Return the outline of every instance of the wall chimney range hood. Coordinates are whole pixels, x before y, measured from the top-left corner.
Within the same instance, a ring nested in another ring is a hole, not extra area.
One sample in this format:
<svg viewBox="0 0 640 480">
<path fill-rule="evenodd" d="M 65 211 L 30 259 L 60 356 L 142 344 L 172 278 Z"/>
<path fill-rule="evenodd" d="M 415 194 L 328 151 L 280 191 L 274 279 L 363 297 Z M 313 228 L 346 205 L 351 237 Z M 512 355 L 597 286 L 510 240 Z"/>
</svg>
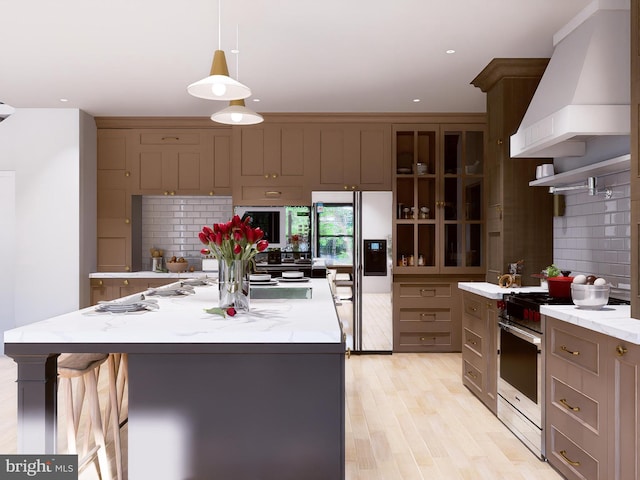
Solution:
<svg viewBox="0 0 640 480">
<path fill-rule="evenodd" d="M 594 0 L 553 37 L 554 51 L 518 130 L 510 139 L 511 156 L 523 158 L 538 157 L 578 157 L 585 156 L 589 139 L 600 136 L 628 136 L 630 131 L 630 33 L 629 0 Z"/>
</svg>

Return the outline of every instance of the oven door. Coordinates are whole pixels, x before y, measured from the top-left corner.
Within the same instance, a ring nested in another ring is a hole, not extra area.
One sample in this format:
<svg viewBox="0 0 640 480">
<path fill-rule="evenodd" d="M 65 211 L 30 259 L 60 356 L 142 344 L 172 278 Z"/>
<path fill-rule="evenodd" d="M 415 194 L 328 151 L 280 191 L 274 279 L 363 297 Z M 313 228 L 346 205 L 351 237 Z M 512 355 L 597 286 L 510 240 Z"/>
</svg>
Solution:
<svg viewBox="0 0 640 480">
<path fill-rule="evenodd" d="M 503 322 L 499 322 L 498 355 L 498 393 L 504 400 L 538 428 L 542 430 L 542 404 L 543 400 L 542 385 L 543 347 L 542 336 Z"/>
</svg>

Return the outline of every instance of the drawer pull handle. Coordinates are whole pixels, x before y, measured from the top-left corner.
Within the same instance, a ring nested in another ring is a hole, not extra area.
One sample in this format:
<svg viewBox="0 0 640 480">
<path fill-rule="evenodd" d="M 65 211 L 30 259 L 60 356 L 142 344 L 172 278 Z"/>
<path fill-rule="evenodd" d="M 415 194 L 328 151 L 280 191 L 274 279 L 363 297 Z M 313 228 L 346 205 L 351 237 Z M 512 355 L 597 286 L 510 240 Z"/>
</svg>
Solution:
<svg viewBox="0 0 640 480">
<path fill-rule="evenodd" d="M 472 378 L 477 379 L 477 375 L 473 372 L 471 371 L 467 371 L 467 376 L 471 377 Z"/>
<path fill-rule="evenodd" d="M 422 319 L 426 317 L 427 317 L 429 321 L 435 321 L 435 314 L 431 313 L 420 313 L 421 320 Z"/>
<path fill-rule="evenodd" d="M 566 462 L 573 466 L 580 466 L 580 462 L 570 460 L 567 456 L 567 452 L 564 450 L 562 450 L 559 452 Z"/>
<path fill-rule="evenodd" d="M 471 339 L 467 339 L 467 343 L 474 345 L 477 345 L 477 342 Z"/>
<path fill-rule="evenodd" d="M 559 401 L 563 406 L 569 410 L 576 412 L 578 412 L 580 411 L 580 407 L 574 407 L 569 404 L 566 399 L 560 399 Z"/>
<path fill-rule="evenodd" d="M 175 136 L 166 136 L 162 137 L 163 142 L 164 141 L 167 140 L 171 140 L 178 141 L 179 139 L 179 137 Z"/>
<path fill-rule="evenodd" d="M 619 344 L 616 348 L 616 352 L 618 356 L 622 356 L 626 354 L 628 351 L 626 348 L 620 345 Z"/>
<path fill-rule="evenodd" d="M 426 337 L 420 337 L 421 342 L 422 341 L 425 341 L 426 339 Z"/>
<path fill-rule="evenodd" d="M 265 196 L 279 196 L 283 193 L 279 191 L 266 191 L 265 194 Z"/>
<path fill-rule="evenodd" d="M 570 350 L 565 346 L 563 344 L 560 348 L 561 350 L 566 352 L 572 355 L 576 356 L 580 355 L 580 352 L 578 351 L 574 351 Z"/>
<path fill-rule="evenodd" d="M 420 289 L 420 292 L 421 296 L 435 296 L 435 289 Z M 425 295 L 428 294 L 430 295 Z"/>
</svg>

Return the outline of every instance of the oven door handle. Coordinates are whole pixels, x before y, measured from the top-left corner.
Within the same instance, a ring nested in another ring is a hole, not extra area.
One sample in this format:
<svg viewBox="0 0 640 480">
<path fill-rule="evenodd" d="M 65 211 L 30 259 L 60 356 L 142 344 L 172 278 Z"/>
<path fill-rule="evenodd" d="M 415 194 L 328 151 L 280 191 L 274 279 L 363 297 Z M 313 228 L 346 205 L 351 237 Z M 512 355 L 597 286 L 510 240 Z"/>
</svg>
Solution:
<svg viewBox="0 0 640 480">
<path fill-rule="evenodd" d="M 541 345 L 541 338 L 535 335 L 529 333 L 506 323 L 499 321 L 498 323 L 499 327 L 508 332 L 519 338 L 528 342 L 535 345 Z"/>
</svg>

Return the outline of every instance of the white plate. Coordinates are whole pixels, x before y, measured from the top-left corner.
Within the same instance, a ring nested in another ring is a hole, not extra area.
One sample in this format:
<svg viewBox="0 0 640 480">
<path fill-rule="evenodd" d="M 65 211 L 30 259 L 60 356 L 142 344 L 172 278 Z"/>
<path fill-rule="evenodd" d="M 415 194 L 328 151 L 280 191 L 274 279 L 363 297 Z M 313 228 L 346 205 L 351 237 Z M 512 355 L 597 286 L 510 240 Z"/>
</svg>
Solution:
<svg viewBox="0 0 640 480">
<path fill-rule="evenodd" d="M 251 274 L 248 279 L 252 282 L 267 282 L 271 280 L 271 275 L 269 274 Z"/>
<path fill-rule="evenodd" d="M 274 279 L 267 281 L 250 281 L 250 285 L 253 286 L 273 286 L 278 284 L 278 281 Z"/>
<path fill-rule="evenodd" d="M 309 277 L 305 277 L 291 278 L 282 277 L 277 279 L 282 282 L 292 282 L 290 283 L 299 282 L 307 282 L 311 279 Z"/>
<path fill-rule="evenodd" d="M 303 272 L 296 271 L 286 272 L 286 271 L 282 273 L 282 278 L 289 278 L 291 279 L 298 278 L 296 279 L 303 278 Z"/>
</svg>

